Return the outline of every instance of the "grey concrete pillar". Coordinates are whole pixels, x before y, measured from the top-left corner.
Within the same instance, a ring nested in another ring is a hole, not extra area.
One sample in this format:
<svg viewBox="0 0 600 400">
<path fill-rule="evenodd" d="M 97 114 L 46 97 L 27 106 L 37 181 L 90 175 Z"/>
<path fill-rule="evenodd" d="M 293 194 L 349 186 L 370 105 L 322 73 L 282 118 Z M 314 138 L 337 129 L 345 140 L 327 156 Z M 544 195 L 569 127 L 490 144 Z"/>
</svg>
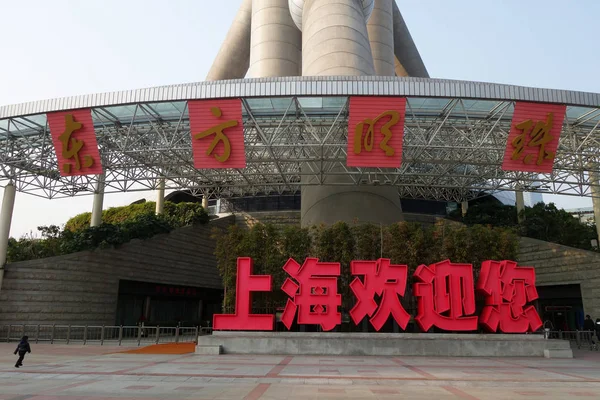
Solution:
<svg viewBox="0 0 600 400">
<path fill-rule="evenodd" d="M 156 215 L 160 215 L 164 213 L 165 190 L 165 179 L 161 177 L 157 190 L 157 195 L 155 211 Z"/>
<path fill-rule="evenodd" d="M 422 60 L 418 50 L 413 40 L 406 24 L 395 1 L 394 0 L 393 5 L 394 44 L 394 51 L 396 57 L 407 73 L 406 76 L 419 77 L 429 77 L 429 75 Z"/>
<path fill-rule="evenodd" d="M 515 190 L 516 200 L 516 206 L 518 217 L 518 221 L 521 222 L 523 221 L 523 218 L 520 212 L 524 210 L 524 198 L 523 191 L 519 190 L 517 190 L 516 192 Z"/>
<path fill-rule="evenodd" d="M 468 201 L 463 201 L 461 204 L 461 208 L 462 216 L 465 217 L 468 211 Z"/>
<path fill-rule="evenodd" d="M 298 76 L 301 72 L 302 50 L 302 34 L 293 22 L 288 5 L 288 0 L 252 0 L 251 40 L 250 63 L 248 73 L 250 78 L 285 76 Z"/>
<path fill-rule="evenodd" d="M 221 80 L 226 79 L 239 79 L 244 78 L 248 70 L 250 55 L 250 43 L 251 21 L 252 0 L 243 0 L 225 39 L 212 65 L 206 78 L 207 81 Z M 210 16 L 205 17 L 210 18 Z"/>
<path fill-rule="evenodd" d="M 600 186 L 599 188 L 600 183 L 599 174 L 595 168 L 590 167 L 589 173 L 589 178 L 590 188 L 592 196 L 594 219 L 596 225 L 598 242 L 600 246 Z"/>
<path fill-rule="evenodd" d="M 4 268 L 7 258 L 8 243 L 16 194 L 16 188 L 11 182 L 4 188 L 4 192 L 2 204 L 0 212 L 0 291 L 2 287 L 4 273 Z"/>
<path fill-rule="evenodd" d="M 398 60 L 395 56 L 394 58 L 395 66 L 395 75 L 399 77 L 404 77 L 408 76 L 408 74 L 404 67 Z"/>
<path fill-rule="evenodd" d="M 103 200 L 104 194 L 105 176 L 106 175 L 102 174 L 98 175 L 98 179 L 96 189 L 93 196 L 93 204 L 90 225 L 92 227 L 101 225 L 102 223 Z"/>
<path fill-rule="evenodd" d="M 395 76 L 395 64 L 393 26 L 393 0 L 375 0 L 373 10 L 368 22 L 367 28 L 375 70 L 375 74 L 379 76 Z"/>
<path fill-rule="evenodd" d="M 304 5 L 302 20 L 303 42 L 303 76 L 324 75 L 374 75 L 375 71 L 364 14 L 361 2 L 353 0 L 338 0 L 334 2 L 327 0 L 307 0 Z M 402 211 L 397 189 L 389 186 L 363 186 L 353 185 L 350 177 L 343 175 L 329 175 L 323 185 L 303 186 L 301 194 L 301 226 L 309 226 L 322 223 L 332 224 L 338 221 L 372 223 L 385 225 L 402 220 Z M 302 176 L 303 182 L 307 184 L 317 184 L 316 177 Z M 307 165 L 302 165 L 302 172 L 307 174 L 310 170 Z M 344 168 L 338 165 L 332 172 L 343 172 Z"/>
<path fill-rule="evenodd" d="M 208 198 L 207 196 L 203 196 L 202 201 L 202 207 L 206 210 L 204 211 L 208 212 Z"/>
<path fill-rule="evenodd" d="M 357 0 L 305 0 L 302 17 L 302 76 L 357 75 L 374 75 L 375 72 L 362 3 Z"/>
</svg>

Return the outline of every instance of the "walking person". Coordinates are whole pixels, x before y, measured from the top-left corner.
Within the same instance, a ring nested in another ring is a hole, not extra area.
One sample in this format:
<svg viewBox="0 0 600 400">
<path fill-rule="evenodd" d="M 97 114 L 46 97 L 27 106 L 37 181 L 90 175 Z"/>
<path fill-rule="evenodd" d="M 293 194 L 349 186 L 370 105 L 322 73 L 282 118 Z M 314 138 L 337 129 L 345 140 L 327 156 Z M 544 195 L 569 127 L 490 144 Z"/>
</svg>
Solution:
<svg viewBox="0 0 600 400">
<path fill-rule="evenodd" d="M 596 325 L 589 315 L 586 315 L 583 326 L 584 335 L 589 340 L 586 340 L 590 343 L 590 347 L 593 349 L 596 345 L 595 341 L 594 340 L 594 335 L 596 332 Z"/>
<path fill-rule="evenodd" d="M 30 345 L 28 341 L 28 336 L 23 336 L 16 349 L 14 353 L 16 356 L 17 352 L 19 354 L 19 358 L 16 363 L 14 367 L 18 368 L 23 365 L 23 360 L 25 356 L 26 353 L 31 353 L 31 350 Z"/>
</svg>

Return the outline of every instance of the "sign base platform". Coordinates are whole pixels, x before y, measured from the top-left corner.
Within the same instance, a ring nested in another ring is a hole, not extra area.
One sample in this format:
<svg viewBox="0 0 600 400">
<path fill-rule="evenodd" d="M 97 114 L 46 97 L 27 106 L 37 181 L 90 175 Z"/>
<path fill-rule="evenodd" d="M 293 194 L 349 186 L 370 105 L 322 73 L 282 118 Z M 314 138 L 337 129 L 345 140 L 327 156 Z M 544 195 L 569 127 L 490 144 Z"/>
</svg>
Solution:
<svg viewBox="0 0 600 400">
<path fill-rule="evenodd" d="M 526 357 L 571 358 L 574 357 L 568 340 L 549 340 L 538 334 L 440 334 L 418 333 L 339 333 L 331 332 L 319 333 L 297 332 L 260 332 L 216 331 L 211 335 L 199 336 L 196 354 L 243 354 L 266 355 L 309 355 L 366 356 L 415 356 L 438 357 Z M 218 348 L 218 352 L 211 350 Z"/>
</svg>

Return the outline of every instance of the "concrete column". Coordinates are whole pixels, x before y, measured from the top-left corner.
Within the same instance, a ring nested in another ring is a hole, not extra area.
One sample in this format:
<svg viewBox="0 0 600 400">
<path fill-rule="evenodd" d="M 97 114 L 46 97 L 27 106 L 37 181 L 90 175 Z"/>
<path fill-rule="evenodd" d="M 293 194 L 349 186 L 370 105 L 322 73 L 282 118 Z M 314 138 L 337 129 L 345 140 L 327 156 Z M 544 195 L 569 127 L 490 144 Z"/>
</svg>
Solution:
<svg viewBox="0 0 600 400">
<path fill-rule="evenodd" d="M 468 209 L 468 201 L 463 201 L 461 204 L 461 206 L 462 216 L 465 217 L 467 213 Z"/>
<path fill-rule="evenodd" d="M 325 75 L 375 75 L 375 70 L 362 3 L 355 0 L 306 0 L 302 16 L 303 52 L 302 67 L 304 76 Z M 309 226 L 322 223 L 332 224 L 338 221 L 371 223 L 387 225 L 402 220 L 402 211 L 397 188 L 389 186 L 353 185 L 350 177 L 343 175 L 326 177 L 325 185 L 303 186 L 301 194 L 301 226 Z M 316 184 L 315 177 L 302 176 L 304 184 Z M 302 173 L 310 173 L 308 165 L 302 165 Z M 331 172 L 342 172 L 344 167 L 340 166 Z M 384 24 L 386 20 L 382 17 L 379 21 Z"/>
<path fill-rule="evenodd" d="M 375 71 L 363 9 L 362 2 L 355 0 L 338 0 L 334 2 L 330 0 L 305 0 L 302 17 L 302 76 L 360 75 L 374 75 Z"/>
<path fill-rule="evenodd" d="M 399 77 L 404 77 L 408 76 L 408 74 L 406 70 L 402 64 L 400 63 L 396 57 L 394 57 L 395 65 L 395 75 Z"/>
<path fill-rule="evenodd" d="M 206 78 L 207 81 L 221 80 L 226 79 L 239 79 L 244 78 L 248 70 L 250 55 L 250 37 L 252 0 L 243 0 L 241 5 L 236 15 L 216 57 Z M 210 16 L 205 17 L 210 18 Z"/>
<path fill-rule="evenodd" d="M 155 213 L 158 215 L 160 215 L 164 213 L 165 187 L 165 179 L 161 178 L 158 185 L 157 194 Z"/>
<path fill-rule="evenodd" d="M 98 180 L 95 192 L 93 198 L 93 205 L 90 226 L 92 227 L 101 225 L 102 223 L 103 200 L 104 194 L 105 176 L 106 175 L 102 174 L 98 176 Z"/>
<path fill-rule="evenodd" d="M 598 242 L 600 246 L 600 187 L 597 185 L 600 185 L 599 173 L 593 166 L 589 166 L 589 181 L 590 185 L 596 185 L 594 186 L 590 186 L 591 193 L 593 197 L 592 198 L 593 205 L 594 219 L 596 225 Z"/>
<path fill-rule="evenodd" d="M 206 211 L 208 212 L 208 200 L 207 196 L 203 196 L 202 201 L 202 206 L 205 210 Z"/>
<path fill-rule="evenodd" d="M 1 292 L 3 282 L 4 268 L 7 258 L 8 241 L 9 237 L 16 194 L 16 188 L 11 182 L 4 188 L 4 192 L 2 204 L 0 212 L 0 290 Z"/>
<path fill-rule="evenodd" d="M 430 77 L 427 71 L 412 37 L 395 1 L 393 3 L 394 49 L 395 55 L 407 73 L 407 75 L 397 75 L 400 76 L 425 77 Z"/>
<path fill-rule="evenodd" d="M 516 192 L 515 190 L 516 200 L 516 206 L 518 217 L 518 219 L 519 223 L 523 221 L 523 217 L 521 215 L 521 211 L 525 210 L 524 209 L 524 198 L 523 191 L 519 190 L 517 190 Z"/>
<path fill-rule="evenodd" d="M 367 27 L 375 70 L 375 74 L 379 76 L 395 76 L 395 70 L 394 40 L 393 31 L 393 0 L 375 0 L 373 11 L 368 22 Z"/>
<path fill-rule="evenodd" d="M 302 34 L 293 22 L 288 5 L 288 0 L 252 0 L 251 44 L 250 63 L 248 74 L 250 78 L 285 76 L 298 76 L 301 72 L 302 50 Z"/>
</svg>

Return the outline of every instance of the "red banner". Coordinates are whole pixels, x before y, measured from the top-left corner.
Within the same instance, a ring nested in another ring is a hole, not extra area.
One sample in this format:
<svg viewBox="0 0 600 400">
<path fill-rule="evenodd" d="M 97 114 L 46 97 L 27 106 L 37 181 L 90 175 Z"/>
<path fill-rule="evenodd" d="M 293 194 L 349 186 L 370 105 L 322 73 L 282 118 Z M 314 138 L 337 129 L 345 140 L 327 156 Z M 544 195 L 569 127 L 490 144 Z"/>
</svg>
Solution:
<svg viewBox="0 0 600 400">
<path fill-rule="evenodd" d="M 48 113 L 47 118 L 53 143 L 58 160 L 58 164 L 61 176 L 69 176 L 101 174 L 103 171 L 90 108 L 76 110 Z"/>
<path fill-rule="evenodd" d="M 353 167 L 372 167 L 395 168 L 400 167 L 402 160 L 402 149 L 405 115 L 406 99 L 402 97 L 350 97 L 350 112 L 348 130 L 347 165 Z"/>
<path fill-rule="evenodd" d="M 194 167 L 198 169 L 233 168 L 246 168 L 241 99 L 229 99 L 227 100 L 193 100 L 188 102 L 188 107 L 192 141 L 192 149 L 194 160 Z"/>
<path fill-rule="evenodd" d="M 517 102 L 515 107 L 502 167 L 502 170 L 547 173 L 551 173 L 566 111 L 566 106 L 549 104 L 524 102 Z"/>
</svg>

